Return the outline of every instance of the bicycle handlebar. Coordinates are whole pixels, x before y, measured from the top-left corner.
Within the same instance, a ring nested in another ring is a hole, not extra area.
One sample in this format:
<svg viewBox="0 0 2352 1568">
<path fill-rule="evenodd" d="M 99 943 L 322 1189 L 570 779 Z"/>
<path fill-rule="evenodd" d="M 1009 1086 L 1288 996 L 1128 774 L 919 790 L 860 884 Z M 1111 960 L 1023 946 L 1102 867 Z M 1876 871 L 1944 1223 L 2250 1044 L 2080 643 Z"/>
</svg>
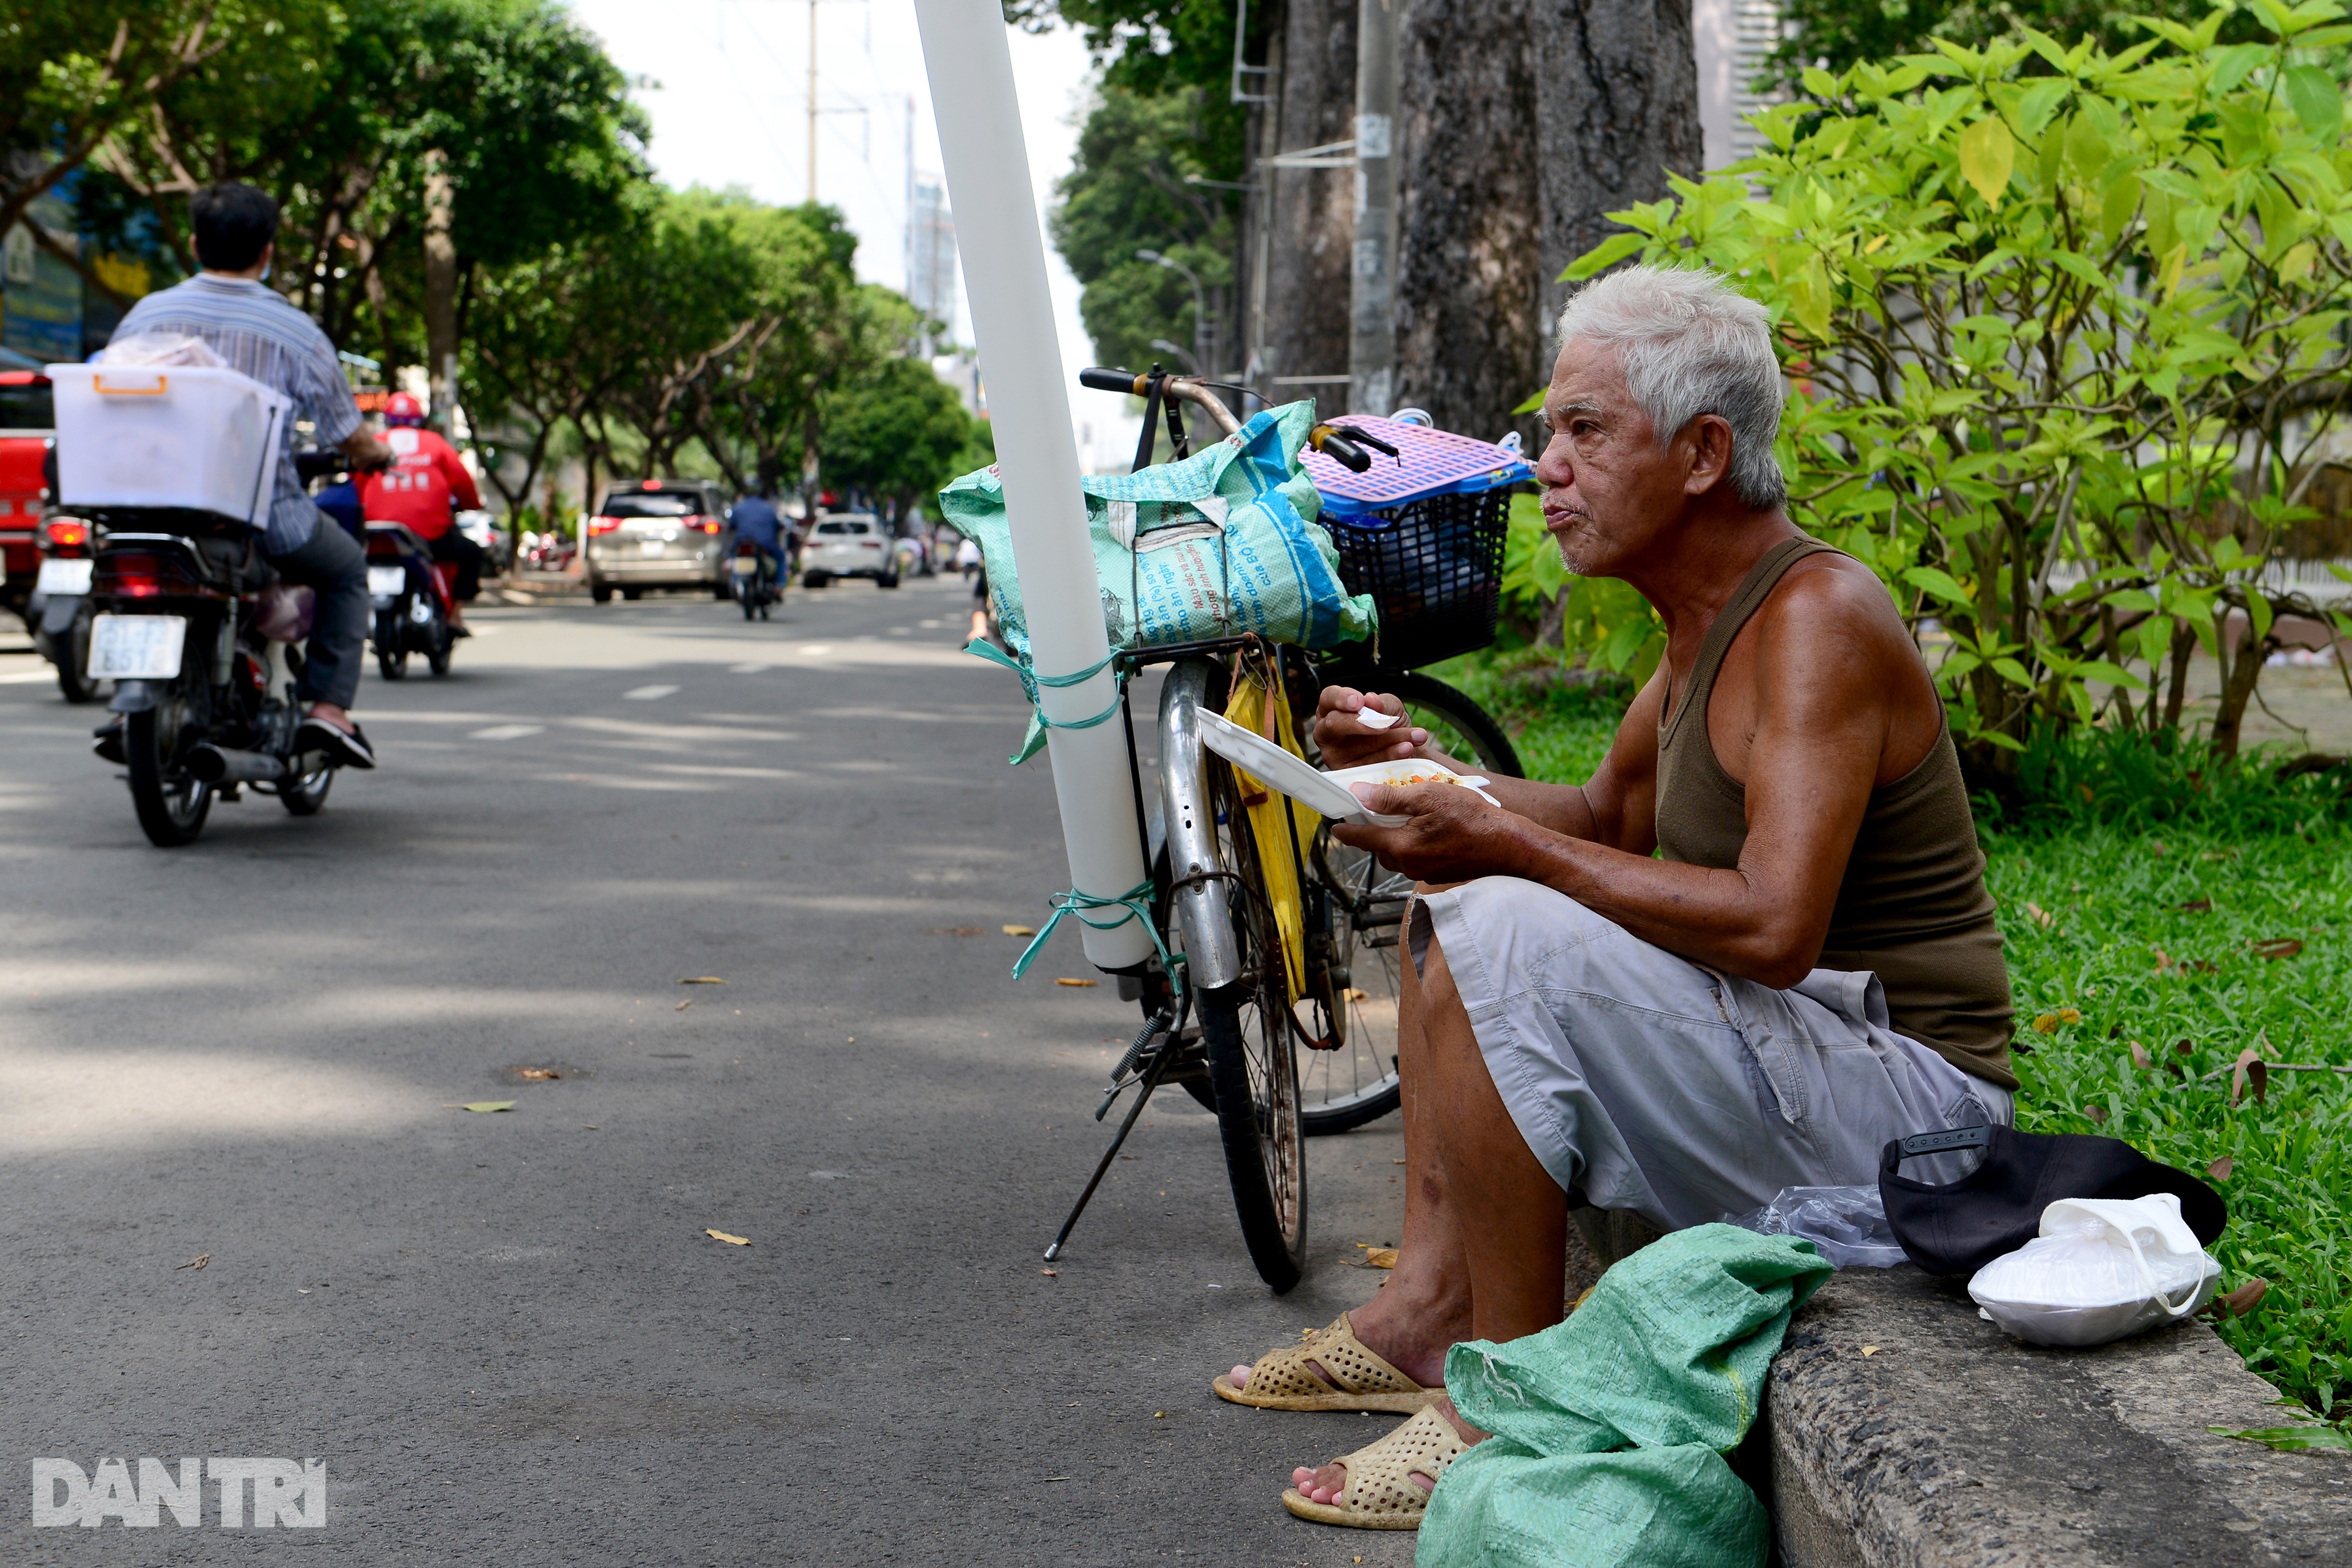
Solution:
<svg viewBox="0 0 2352 1568">
<path fill-rule="evenodd" d="M 1309 432 L 1308 442 L 1312 447 L 1355 473 L 1365 473 L 1371 465 L 1370 455 L 1328 424 L 1318 424 Z"/>
<path fill-rule="evenodd" d="M 1082 385 L 1093 390 L 1129 393 L 1138 396 L 1145 395 L 1149 377 L 1123 370 L 1097 367 L 1090 367 L 1081 371 L 1079 380 Z"/>
</svg>

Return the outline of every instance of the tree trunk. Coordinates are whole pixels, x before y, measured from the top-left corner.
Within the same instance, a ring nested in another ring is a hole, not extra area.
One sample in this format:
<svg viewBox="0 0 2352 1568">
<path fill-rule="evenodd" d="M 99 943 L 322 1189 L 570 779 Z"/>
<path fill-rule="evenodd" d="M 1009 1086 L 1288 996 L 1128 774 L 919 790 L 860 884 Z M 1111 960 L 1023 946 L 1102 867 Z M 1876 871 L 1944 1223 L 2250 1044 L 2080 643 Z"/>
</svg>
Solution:
<svg viewBox="0 0 2352 1568">
<path fill-rule="evenodd" d="M 1622 227 L 1604 214 L 1666 195 L 1668 171 L 1696 177 L 1705 162 L 1690 0 L 1532 0 L 1532 23 L 1538 48 L 1538 163 L 1541 188 L 1541 315 L 1547 350 L 1556 319 L 1572 287 L 1556 281 L 1567 266 Z M 1549 380 L 1548 362 L 1538 380 Z"/>
<path fill-rule="evenodd" d="M 1269 185 L 1272 262 L 1266 281 L 1265 370 L 1269 376 L 1343 375 L 1349 371 L 1349 253 L 1353 229 L 1351 173 L 1348 169 L 1262 169 L 1255 177 Z M 1288 0 L 1281 57 L 1283 71 L 1271 152 L 1288 152 L 1345 141 L 1354 134 L 1358 0 Z M 1313 394 L 1324 409 L 1337 412 L 1347 394 L 1344 383 L 1278 388 L 1277 400 Z"/>
<path fill-rule="evenodd" d="M 448 173 L 446 152 L 436 148 L 425 153 L 425 213 L 424 239 L 425 277 L 424 307 L 431 423 L 445 435 L 451 433 L 457 345 L 457 265 L 453 235 L 454 186 Z"/>
<path fill-rule="evenodd" d="M 2198 644 L 2194 628 L 2184 622 L 2177 625 L 2172 641 L 2170 676 L 2164 705 L 2162 728 L 2168 732 L 2178 732 L 2185 701 L 2189 664 Z"/>
<path fill-rule="evenodd" d="M 1427 407 L 1440 426 L 1490 438 L 1522 422 L 1510 412 L 1549 378 L 1553 321 L 1568 290 L 1555 280 L 1567 264 L 1615 229 L 1603 214 L 1665 194 L 1667 170 L 1695 174 L 1704 162 L 1689 0 L 1402 0 L 1397 402 Z"/>
<path fill-rule="evenodd" d="M 2273 647 L 2270 638 L 2257 637 L 2250 618 L 2235 653 L 2224 668 L 2210 738 L 2214 751 L 2224 758 L 2235 757 L 2239 749 L 2244 711 L 2254 695 L 2266 659 Z M 2225 615 L 2220 629 L 2226 631 L 2228 622 Z M 2217 638 L 2217 649 L 2227 645 Z"/>
</svg>

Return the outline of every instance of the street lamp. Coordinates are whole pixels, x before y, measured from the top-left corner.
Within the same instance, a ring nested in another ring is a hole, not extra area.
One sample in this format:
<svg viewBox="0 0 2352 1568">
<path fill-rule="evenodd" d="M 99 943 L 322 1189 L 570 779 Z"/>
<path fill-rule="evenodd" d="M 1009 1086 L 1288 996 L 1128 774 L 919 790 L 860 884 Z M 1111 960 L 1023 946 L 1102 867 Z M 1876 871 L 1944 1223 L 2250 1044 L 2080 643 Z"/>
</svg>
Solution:
<svg viewBox="0 0 2352 1568">
<path fill-rule="evenodd" d="M 1206 373 L 1203 369 L 1208 358 L 1204 348 L 1207 319 L 1204 291 L 1197 275 L 1181 262 L 1155 249 L 1142 248 L 1135 253 L 1137 258 L 1181 274 L 1191 285 L 1195 299 L 1195 317 L 1193 331 L 1194 347 L 1192 356 L 1195 375 Z"/>
<path fill-rule="evenodd" d="M 1161 338 L 1155 338 L 1150 340 L 1150 346 L 1163 352 L 1172 355 L 1182 361 L 1191 373 L 1196 376 L 1202 374 L 1199 362 L 1193 354 L 1171 340 Z"/>
</svg>

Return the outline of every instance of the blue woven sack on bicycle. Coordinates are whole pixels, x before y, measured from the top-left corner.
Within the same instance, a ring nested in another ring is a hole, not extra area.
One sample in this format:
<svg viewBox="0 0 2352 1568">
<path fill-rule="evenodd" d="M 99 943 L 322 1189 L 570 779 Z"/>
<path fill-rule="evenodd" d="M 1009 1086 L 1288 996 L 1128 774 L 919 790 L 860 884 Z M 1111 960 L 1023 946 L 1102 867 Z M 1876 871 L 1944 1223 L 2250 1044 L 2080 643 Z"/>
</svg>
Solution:
<svg viewBox="0 0 2352 1568">
<path fill-rule="evenodd" d="M 1317 524 L 1321 500 L 1298 457 L 1314 421 L 1314 403 L 1307 400 L 1260 412 L 1235 432 L 1182 461 L 1082 479 L 1108 640 L 1113 650 L 1162 645 L 1255 632 L 1273 642 L 1319 649 L 1367 638 L 1377 622 L 1371 597 L 1349 594 L 1339 580 L 1338 554 L 1328 532 Z M 993 466 L 957 478 L 939 495 L 943 520 L 980 546 L 1005 641 L 1023 664 L 1029 658 L 1025 615 L 1002 488 Z"/>
</svg>

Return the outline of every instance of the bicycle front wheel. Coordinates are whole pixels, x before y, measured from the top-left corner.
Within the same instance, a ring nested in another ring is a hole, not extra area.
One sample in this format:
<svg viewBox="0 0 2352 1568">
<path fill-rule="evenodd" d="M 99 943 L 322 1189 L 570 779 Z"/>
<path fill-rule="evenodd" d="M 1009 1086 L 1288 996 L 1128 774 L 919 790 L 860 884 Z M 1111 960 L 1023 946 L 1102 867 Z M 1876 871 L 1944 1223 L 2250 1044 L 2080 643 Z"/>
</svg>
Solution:
<svg viewBox="0 0 2352 1568">
<path fill-rule="evenodd" d="M 1401 998 L 1402 919 L 1414 883 L 1383 867 L 1369 853 L 1330 840 L 1327 830 L 1318 835 L 1309 899 L 1309 932 L 1322 935 L 1327 957 L 1311 1033 L 1326 1042 L 1325 1050 L 1299 1044 L 1295 1051 L 1303 1131 L 1308 1137 L 1343 1133 L 1389 1114 L 1402 1103 L 1396 1044 Z M 1465 695 L 1432 676 L 1408 672 L 1367 672 L 1346 677 L 1400 698 L 1410 722 L 1428 731 L 1436 747 L 1490 774 L 1517 777 L 1522 769 L 1514 747 L 1498 724 Z"/>
<path fill-rule="evenodd" d="M 1211 760 L 1211 793 L 1217 805 L 1223 864 L 1237 879 L 1231 903 L 1242 971 L 1234 984 L 1197 996 L 1202 1039 L 1231 1187 L 1247 1249 L 1261 1278 L 1277 1295 L 1292 1289 L 1303 1275 L 1307 1224 L 1307 1183 L 1287 974 L 1254 837 L 1226 764 Z"/>
</svg>

